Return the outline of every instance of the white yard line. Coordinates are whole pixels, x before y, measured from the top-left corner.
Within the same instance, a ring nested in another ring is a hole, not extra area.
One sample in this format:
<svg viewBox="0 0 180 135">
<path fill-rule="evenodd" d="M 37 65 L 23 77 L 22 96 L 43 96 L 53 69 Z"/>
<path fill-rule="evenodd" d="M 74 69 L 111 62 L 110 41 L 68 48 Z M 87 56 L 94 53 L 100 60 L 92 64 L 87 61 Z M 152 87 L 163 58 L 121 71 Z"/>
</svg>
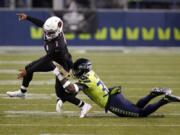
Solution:
<svg viewBox="0 0 180 135">
<path fill-rule="evenodd" d="M 50 99 L 48 100 L 53 99 L 57 96 L 54 94 L 42 94 L 32 93 L 28 93 L 26 97 L 24 98 L 27 99 L 46 99 L 44 100 Z M 17 97 L 10 98 L 12 97 L 10 97 L 6 94 L 0 94 L 0 98 L 5 99 L 20 99 Z M 90 101 L 90 98 L 86 95 L 82 93 L 83 94 L 78 94 L 77 97 L 81 99 L 89 99 Z M 145 96 L 146 95 L 140 95 L 136 96 L 130 95 L 126 95 L 127 98 L 141 98 Z M 1 102 L 0 105 L 3 105 Z M 173 104 L 171 105 L 175 105 L 177 104 Z M 17 103 L 16 105 L 18 105 Z"/>
<path fill-rule="evenodd" d="M 27 99 L 53 99 L 57 96 L 54 94 L 42 94 L 28 93 L 26 97 L 24 98 Z M 6 94 L 0 94 L 0 98 L 5 99 L 19 99 L 17 96 L 16 98 L 14 97 L 12 98 L 10 97 Z M 91 99 L 89 97 L 84 94 L 78 94 L 77 97 L 81 99 Z M 126 95 L 127 98 L 140 98 L 144 96 L 144 95 L 135 96 L 131 95 Z M 0 104 L 1 106 L 1 102 Z"/>
<path fill-rule="evenodd" d="M 25 65 L 30 63 L 34 60 L 0 60 L 0 65 L 8 65 L 6 64 L 10 65 L 8 64 L 15 65 L 19 65 L 17 64 L 21 65 L 21 64 Z M 164 66 L 162 65 L 167 66 L 167 63 L 163 63 L 163 65 L 158 63 L 162 61 L 160 60 L 158 61 L 156 61 L 152 63 L 151 61 L 150 64 L 156 64 L 156 66 Z M 107 63 L 105 62 L 97 62 L 99 63 L 95 62 L 94 63 L 94 64 L 98 64 L 100 66 L 107 65 Z M 123 64 L 118 62 L 114 65 L 109 65 L 112 67 L 119 67 L 117 66 L 121 65 Z M 138 62 L 140 66 L 145 63 L 142 62 Z M 124 63 L 127 65 L 133 64 L 131 63 Z M 177 63 L 178 65 L 178 62 Z"/>
<path fill-rule="evenodd" d="M 129 78 L 137 78 L 135 79 L 139 78 L 139 79 L 143 78 L 154 79 L 161 78 L 165 78 L 167 81 L 167 79 L 169 80 L 173 80 L 178 78 L 173 76 L 167 75 L 148 75 L 144 76 L 140 75 L 130 75 Z M 0 69 L 0 74 L 17 74 L 20 72 L 16 69 Z M 121 78 L 123 77 L 118 74 L 114 74 L 112 75 L 108 75 L 108 78 L 111 79 L 116 79 Z M 52 75 L 52 73 L 50 72 L 38 72 L 34 74 L 48 75 Z M 103 76 L 107 76 L 107 74 L 101 73 Z M 117 71 L 120 73 L 122 72 Z M 124 75 L 124 70 L 123 73 Z"/>
<path fill-rule="evenodd" d="M 33 115 L 50 116 L 54 116 L 58 115 L 56 116 L 62 115 L 77 116 L 79 116 L 79 111 L 62 111 L 61 113 L 53 112 L 48 112 L 42 111 L 38 110 L 40 111 L 24 110 L 20 110 L 22 111 L 4 111 L 4 112 L 7 116 L 11 115 L 10 116 L 16 115 L 14 116 L 21 115 L 25 116 L 27 115 L 31 115 L 35 116 Z M 115 116 L 114 114 L 110 113 L 105 113 L 105 111 L 90 111 L 90 113 L 88 113 L 88 116 Z M 162 115 L 171 116 L 180 116 L 180 113 L 165 113 L 161 114 L 157 113 L 155 113 L 151 116 L 158 116 Z"/>
<path fill-rule="evenodd" d="M 17 74 L 18 72 L 18 70 L 16 69 L 0 69 L 0 74 Z"/>
<path fill-rule="evenodd" d="M 27 110 L 23 110 L 25 111 L 4 111 L 4 113 L 6 116 L 7 117 L 12 117 L 27 116 L 31 115 L 36 116 L 68 116 L 75 117 L 79 117 L 79 111 L 63 111 L 63 109 L 61 113 L 53 112 L 36 111 Z M 87 115 L 90 117 L 98 116 L 100 117 L 104 116 L 102 117 L 117 117 L 114 114 L 110 113 L 105 113 L 105 111 L 92 111 Z"/>
<path fill-rule="evenodd" d="M 55 84 L 55 80 L 53 79 L 49 79 L 51 80 L 39 80 L 33 81 L 32 80 L 31 85 L 54 85 Z M 21 84 L 21 80 L 0 80 L 0 85 L 17 85 Z"/>
<path fill-rule="evenodd" d="M 52 103 L 53 104 L 41 103 L 42 104 L 38 103 L 40 104 L 35 103 L 37 104 L 33 103 L 26 103 L 28 104 L 24 103 L 13 103 L 15 104 L 9 103 L 11 104 L 4 103 L 0 103 L 0 106 L 37 106 L 41 105 L 50 106 L 55 106 L 55 102 L 54 104 Z M 171 107 L 169 106 L 173 107 L 177 107 L 180 105 L 176 104 L 170 104 L 167 106 Z M 69 103 L 70 104 L 65 104 L 65 106 L 73 106 L 73 105 Z M 92 103 L 91 104 L 92 106 L 96 106 L 98 104 Z M 82 98 L 81 97 L 81 99 L 82 99 Z"/>
<path fill-rule="evenodd" d="M 53 99 L 57 96 L 54 94 L 41 94 L 29 93 L 28 92 L 27 97 L 24 98 L 26 99 Z M 7 99 L 12 99 L 8 96 L 7 95 L 7 94 L 0 94 L 0 98 Z M 82 94 L 78 94 L 78 97 L 82 99 L 89 99 L 86 95 Z M 15 99 L 20 99 L 18 97 Z"/>
<path fill-rule="evenodd" d="M 71 134 L 61 133 L 62 134 L 55 133 L 57 134 L 51 133 L 44 133 L 39 135 L 95 135 L 93 134 Z"/>
<path fill-rule="evenodd" d="M 0 126 L 3 127 L 13 127 L 11 126 L 16 127 L 180 127 L 180 124 L 93 124 L 95 123 L 91 124 L 76 124 L 78 125 L 74 124 L 60 124 L 60 123 L 55 125 L 49 124 L 18 124 L 20 123 L 11 124 L 1 123 Z"/>
<path fill-rule="evenodd" d="M 180 71 L 178 70 L 172 70 L 174 71 L 170 70 L 168 71 L 166 68 L 163 72 L 163 69 L 161 70 L 152 70 L 154 71 L 150 70 L 119 70 L 118 68 L 116 69 L 110 70 L 106 69 L 102 69 L 99 71 L 95 71 L 98 73 L 113 73 L 112 77 L 113 76 L 118 76 L 116 75 L 117 71 L 119 73 L 126 73 L 130 74 L 137 73 L 164 73 L 162 72 L 167 73 L 165 74 L 170 73 L 178 73 L 176 74 L 180 73 Z M 0 69 L 0 73 L 3 73 L 3 71 L 8 72 L 8 71 L 11 72 L 18 71 L 18 69 Z"/>
<path fill-rule="evenodd" d="M 113 81 L 114 84 L 126 83 L 131 84 L 155 84 L 155 85 L 160 83 L 173 84 L 179 84 L 179 81 L 175 80 L 169 80 L 165 81 L 163 80 L 155 81 L 157 80 L 153 81 L 144 80 L 142 81 L 138 81 L 132 80 L 134 81 L 129 80 L 127 81 Z M 39 80 L 33 81 L 32 80 L 31 85 L 53 85 L 55 84 L 55 80 L 53 79 L 49 79 L 51 80 Z M 0 80 L 0 85 L 20 85 L 21 81 L 22 80 Z"/>
<path fill-rule="evenodd" d="M 95 135 L 93 134 L 71 134 L 67 133 L 69 134 L 63 133 L 58 134 L 60 133 L 43 133 L 39 135 Z"/>
<path fill-rule="evenodd" d="M 19 73 L 18 69 L 0 69 L 0 74 L 18 74 Z M 48 74 L 52 75 L 52 73 L 50 72 L 36 72 L 36 74 Z"/>
<path fill-rule="evenodd" d="M 0 61 L 1 66 L 2 65 L 7 64 L 14 64 L 12 65 L 16 64 L 14 65 L 21 64 L 27 64 L 31 62 L 32 61 L 18 61 L 12 60 L 14 61 Z"/>
<path fill-rule="evenodd" d="M 88 51 L 97 51 L 100 56 L 102 52 L 103 53 L 111 52 L 117 52 L 118 50 L 118 53 L 123 52 L 127 53 L 144 54 L 148 53 L 159 54 L 179 54 L 180 52 L 180 48 L 178 47 L 127 47 L 117 46 L 119 47 L 111 46 L 68 46 L 69 50 L 73 52 L 74 53 L 82 53 L 84 52 L 88 53 Z M 0 49 L 0 53 L 7 53 L 11 54 L 11 52 L 17 52 L 21 54 L 25 54 L 30 53 L 34 55 L 35 54 L 39 54 L 40 52 L 43 56 L 44 52 L 44 50 L 42 46 L 15 46 L 9 45 L 11 46 L 1 46 Z"/>
</svg>

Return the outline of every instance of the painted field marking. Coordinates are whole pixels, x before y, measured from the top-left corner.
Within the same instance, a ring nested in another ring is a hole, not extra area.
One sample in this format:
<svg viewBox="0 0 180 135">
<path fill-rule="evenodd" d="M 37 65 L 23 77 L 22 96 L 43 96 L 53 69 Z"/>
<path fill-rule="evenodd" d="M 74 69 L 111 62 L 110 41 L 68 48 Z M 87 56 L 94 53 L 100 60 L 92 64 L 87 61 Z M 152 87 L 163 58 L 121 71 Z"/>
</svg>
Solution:
<svg viewBox="0 0 180 135">
<path fill-rule="evenodd" d="M 12 65 L 16 64 L 14 65 L 21 64 L 27 64 L 31 62 L 32 61 L 18 61 L 12 60 L 14 61 L 0 61 L 1 66 L 2 65 L 7 64 L 14 64 Z"/>
<path fill-rule="evenodd" d="M 53 99 L 57 96 L 54 94 L 41 94 L 29 93 L 31 94 L 27 94 L 27 98 L 26 96 L 25 99 Z M 12 98 L 5 94 L 0 94 L 0 98 L 5 99 L 21 99 L 18 97 L 14 97 Z M 91 99 L 89 97 L 84 94 L 78 94 L 77 97 L 83 99 Z M 144 96 L 144 95 L 135 96 L 131 95 L 128 95 L 125 97 L 130 98 L 140 98 Z"/>
<path fill-rule="evenodd" d="M 17 60 L 19 61 L 15 60 L 0 60 L 0 64 L 3 65 L 10 64 L 14 65 L 23 64 L 28 64 L 32 62 L 33 61 L 27 60 Z M 166 66 L 167 65 L 168 67 L 168 64 L 166 63 L 159 64 L 160 61 L 161 63 L 161 60 L 158 61 L 149 63 L 152 64 L 153 66 L 153 64 L 160 67 L 162 66 Z M 95 62 L 93 63 L 100 66 L 107 65 L 107 62 L 97 62 L 99 63 Z M 122 65 L 122 63 L 120 63 L 116 62 L 116 65 L 109 65 L 112 67 L 118 67 L 118 65 Z M 143 65 L 144 63 L 140 61 L 138 63 L 141 67 L 142 63 Z M 125 65 L 130 65 L 133 63 L 125 63 Z M 173 63 L 177 65 L 178 64 L 180 63 L 178 61 L 177 63 Z M 114 63 L 113 61 L 112 63 Z"/>
<path fill-rule="evenodd" d="M 158 81 L 154 80 L 156 81 L 113 81 L 114 84 L 126 83 L 131 84 L 157 84 L 161 83 L 172 84 L 179 84 L 179 83 L 178 79 L 177 81 L 173 80 L 175 81 L 170 80 L 172 81 L 167 80 L 169 81 Z M 51 80 L 39 80 L 33 81 L 32 80 L 31 85 L 53 85 L 55 84 L 55 80 L 53 79 L 49 79 Z M 0 85 L 19 85 L 21 82 L 21 80 L 0 80 Z"/>
<path fill-rule="evenodd" d="M 82 133 L 78 134 L 80 133 L 76 134 L 78 133 L 74 134 L 71 134 L 67 133 L 69 134 L 65 133 L 44 133 L 39 135 L 95 135 L 93 134 L 80 134 Z M 100 135 L 102 134 L 97 134 Z M 105 133 L 104 135 L 106 135 Z"/>
<path fill-rule="evenodd" d="M 43 99 L 48 100 L 46 99 L 50 100 L 56 98 L 56 95 L 54 94 L 42 94 L 32 93 L 28 93 L 26 97 L 24 98 L 28 100 L 29 99 Z M 12 98 L 10 97 L 6 94 L 0 94 L 0 98 L 3 99 L 21 99 L 18 97 L 14 97 Z M 85 99 L 88 100 L 86 99 L 90 100 L 90 98 L 86 95 L 82 93 L 81 93 L 76 96 L 81 99 Z M 135 96 L 131 95 L 126 95 L 127 98 L 142 98 L 144 95 Z M 173 105 L 177 105 L 175 104 L 170 104 Z M 0 105 L 2 104 L 3 105 L 1 102 Z M 18 105 L 17 103 L 16 105 Z"/>
<path fill-rule="evenodd" d="M 16 69 L 0 69 L 0 73 L 3 74 L 17 74 L 18 72 L 18 70 Z"/>
<path fill-rule="evenodd" d="M 37 111 L 25 110 L 21 111 L 23 110 L 19 111 L 4 111 L 4 113 L 6 116 L 7 117 L 13 117 L 28 116 L 64 116 L 75 117 L 79 117 L 80 114 L 79 111 L 63 111 L 63 109 L 61 113 L 53 112 Z M 115 114 L 109 113 L 105 113 L 105 111 L 91 111 L 88 115 L 88 117 L 95 117 L 93 116 L 100 117 L 118 117 L 114 115 Z"/>
<path fill-rule="evenodd" d="M 5 113 L 7 117 L 18 116 L 20 115 L 21 116 L 33 115 L 34 117 L 34 115 L 41 116 L 58 116 L 62 115 L 61 116 L 65 115 L 72 116 L 79 116 L 79 111 L 62 111 L 62 113 L 52 112 L 38 111 L 38 110 L 36 111 L 26 110 L 23 110 L 19 111 L 4 111 L 4 115 Z M 116 114 L 110 113 L 105 113 L 105 111 L 90 111 L 90 113 L 88 113 L 89 118 L 90 117 L 95 116 L 100 116 L 109 117 L 109 116 L 118 117 L 114 115 Z M 164 113 L 162 114 L 156 113 L 155 113 L 150 116 L 163 116 L 161 115 L 170 116 L 180 116 L 180 113 Z"/>
<path fill-rule="evenodd" d="M 52 99 L 56 97 L 56 95 L 54 94 L 42 94 L 28 93 L 26 97 L 24 98 L 27 99 Z M 0 98 L 7 99 L 20 99 L 17 97 L 10 98 L 12 97 L 10 97 L 6 94 L 0 94 Z M 82 94 L 78 94 L 80 95 L 76 96 L 82 99 L 89 99 L 86 95 Z"/>
<path fill-rule="evenodd" d="M 110 127 L 108 126 L 115 127 L 180 127 L 180 124 L 77 124 L 79 125 L 73 124 L 64 124 L 66 125 L 62 124 L 53 125 L 51 124 L 21 124 L 17 123 L 15 124 L 11 124 L 1 123 L 0 126 L 3 127 L 13 127 L 11 126 L 16 127 Z"/>
<path fill-rule="evenodd" d="M 117 72 L 120 73 L 169 73 L 167 74 L 172 73 L 178 73 L 176 74 L 180 73 L 180 71 L 179 70 L 175 70 L 171 71 L 170 69 L 169 71 L 167 70 L 162 71 L 164 70 L 152 70 L 154 71 L 148 70 L 135 70 L 137 71 L 131 70 L 123 70 L 115 69 L 111 70 L 103 69 L 99 71 L 98 70 L 95 72 L 100 73 L 114 73 L 113 76 L 117 76 Z M 3 73 L 3 71 L 7 71 L 8 73 L 8 71 L 13 73 L 14 71 L 18 71 L 18 69 L 0 69 L 0 73 Z"/>
<path fill-rule="evenodd" d="M 49 79 L 51 80 L 40 80 L 32 81 L 31 85 L 54 85 L 55 84 L 55 80 L 53 79 Z M 21 84 L 21 80 L 0 80 L 0 85 L 17 85 Z"/>
<path fill-rule="evenodd" d="M 32 106 L 36 106 L 40 105 L 40 104 L 32 103 L 26 103 L 28 104 L 24 103 L 15 103 L 17 104 L 13 103 L 15 104 L 9 103 L 11 104 L 4 103 L 0 103 L 0 106 L 29 106 L 27 105 Z M 47 103 L 49 104 L 45 103 L 40 103 L 42 104 L 41 105 L 50 106 L 54 106 L 57 104 L 53 103 L 55 104 L 52 103 L 52 104 Z M 176 104 L 170 104 L 167 106 L 171 107 L 170 106 L 174 107 L 178 107 L 180 105 Z M 69 103 L 70 104 L 66 104 L 63 106 L 73 106 L 73 105 Z M 93 103 L 89 103 L 93 106 L 96 106 L 98 104 Z"/>
<path fill-rule="evenodd" d="M 19 72 L 19 70 L 17 69 L 0 69 L 0 74 L 9 74 L 7 75 L 12 74 L 18 74 Z M 34 74 L 45 74 L 48 75 L 46 74 L 50 75 L 54 75 L 50 72 L 38 72 Z"/>
<path fill-rule="evenodd" d="M 145 75 L 147 76 L 137 75 L 130 75 L 131 80 L 132 78 L 136 78 L 137 80 L 137 78 L 142 79 L 140 78 L 144 79 L 143 78 L 151 79 L 162 78 L 166 78 L 166 81 L 168 78 L 168 82 L 170 80 L 172 81 L 178 78 L 173 76 L 167 75 L 147 75 L 149 76 Z M 0 69 L 0 74 L 9 74 L 7 75 L 12 74 L 17 74 L 20 72 L 16 69 Z M 104 77 L 105 76 L 109 75 L 108 76 L 108 78 L 111 79 L 118 79 L 121 78 L 119 79 L 123 78 L 117 74 L 111 75 L 110 75 L 102 73 Z M 50 72 L 38 72 L 34 74 L 47 75 L 52 75 L 52 76 L 54 75 Z M 1 80 L 2 82 L 4 81 L 4 84 L 7 84 L 5 81 L 15 81 L 13 80 Z"/>
</svg>

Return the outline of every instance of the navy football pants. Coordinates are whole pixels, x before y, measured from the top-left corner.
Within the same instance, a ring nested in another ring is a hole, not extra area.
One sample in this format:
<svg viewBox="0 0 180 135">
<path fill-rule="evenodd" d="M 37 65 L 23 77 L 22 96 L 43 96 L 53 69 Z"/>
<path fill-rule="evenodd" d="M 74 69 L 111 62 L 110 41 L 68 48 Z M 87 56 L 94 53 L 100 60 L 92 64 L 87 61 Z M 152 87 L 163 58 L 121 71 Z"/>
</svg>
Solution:
<svg viewBox="0 0 180 135">
<path fill-rule="evenodd" d="M 137 104 L 134 104 L 128 100 L 121 94 L 115 94 L 117 95 L 112 95 L 110 100 L 109 103 L 109 108 L 108 110 L 117 115 L 121 117 L 146 117 L 157 110 L 159 108 L 164 105 L 168 103 L 169 102 L 163 99 L 163 98 L 156 102 L 157 103 L 152 104 L 148 104 L 150 100 L 156 97 L 155 95 L 150 94 L 144 97 L 137 102 Z"/>
</svg>

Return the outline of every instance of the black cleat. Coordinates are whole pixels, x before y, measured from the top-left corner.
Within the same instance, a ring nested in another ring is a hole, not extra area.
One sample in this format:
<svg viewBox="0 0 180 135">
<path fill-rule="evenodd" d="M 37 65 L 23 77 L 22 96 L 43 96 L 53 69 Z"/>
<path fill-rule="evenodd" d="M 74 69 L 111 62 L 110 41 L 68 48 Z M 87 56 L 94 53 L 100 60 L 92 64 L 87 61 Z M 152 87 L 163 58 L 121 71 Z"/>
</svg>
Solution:
<svg viewBox="0 0 180 135">
<path fill-rule="evenodd" d="M 170 95 L 172 91 L 171 90 L 170 88 L 154 88 L 151 90 L 151 94 L 158 96 L 161 95 Z"/>
<path fill-rule="evenodd" d="M 175 96 L 170 94 L 169 95 L 165 95 L 164 100 L 168 101 L 169 102 L 180 102 L 180 97 L 179 96 Z"/>
</svg>

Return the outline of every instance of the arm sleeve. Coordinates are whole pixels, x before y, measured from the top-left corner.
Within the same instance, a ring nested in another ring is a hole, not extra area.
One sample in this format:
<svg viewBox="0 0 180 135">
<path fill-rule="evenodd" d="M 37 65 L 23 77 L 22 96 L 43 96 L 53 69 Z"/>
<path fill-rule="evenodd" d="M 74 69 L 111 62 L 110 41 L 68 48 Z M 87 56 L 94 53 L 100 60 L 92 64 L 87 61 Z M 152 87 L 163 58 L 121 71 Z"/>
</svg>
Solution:
<svg viewBox="0 0 180 135">
<path fill-rule="evenodd" d="M 30 16 L 27 16 L 27 20 L 31 22 L 37 26 L 39 27 L 43 27 L 44 23 L 45 22 L 39 19 L 35 18 L 34 18 Z"/>
</svg>

